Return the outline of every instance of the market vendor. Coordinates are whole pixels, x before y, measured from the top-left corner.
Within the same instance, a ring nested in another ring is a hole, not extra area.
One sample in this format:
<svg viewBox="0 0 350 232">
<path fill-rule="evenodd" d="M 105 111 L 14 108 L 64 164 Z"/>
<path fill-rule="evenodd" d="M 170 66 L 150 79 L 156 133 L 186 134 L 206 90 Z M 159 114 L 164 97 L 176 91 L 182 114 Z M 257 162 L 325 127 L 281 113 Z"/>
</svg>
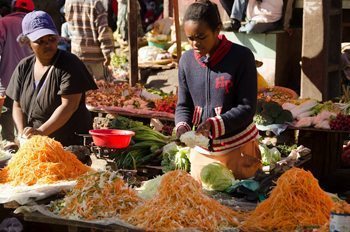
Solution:
<svg viewBox="0 0 350 232">
<path fill-rule="evenodd" d="M 58 33 L 51 17 L 45 11 L 35 11 L 27 14 L 23 19 L 22 24 L 22 35 L 19 36 L 18 41 L 27 45 L 32 49 L 34 54 L 22 60 L 15 69 L 6 92 L 9 97 L 14 100 L 13 109 L 13 118 L 18 131 L 19 136 L 25 137 L 29 137 L 36 134 L 50 136 L 61 142 L 64 146 L 83 143 L 80 138 L 74 133 L 87 133 L 92 126 L 92 119 L 90 114 L 85 105 L 85 93 L 87 90 L 96 89 L 97 87 L 92 77 L 81 61 L 74 55 L 57 48 L 59 38 Z"/>
<path fill-rule="evenodd" d="M 257 99 L 257 74 L 254 56 L 249 49 L 228 41 L 223 35 L 219 35 L 222 24 L 216 4 L 205 0 L 200 0 L 191 4 L 186 11 L 184 18 L 184 31 L 193 49 L 184 53 L 179 64 L 179 78 L 178 101 L 175 115 L 176 133 L 178 137 L 187 131 L 196 128 L 196 132 L 210 138 L 210 148 L 196 147 L 191 151 L 190 157 L 192 177 L 199 179 L 201 169 L 207 164 L 213 162 L 221 162 L 233 171 L 235 178 L 244 179 L 253 176 L 261 166 L 261 158 L 257 141 L 258 131 L 253 122 Z"/>
</svg>

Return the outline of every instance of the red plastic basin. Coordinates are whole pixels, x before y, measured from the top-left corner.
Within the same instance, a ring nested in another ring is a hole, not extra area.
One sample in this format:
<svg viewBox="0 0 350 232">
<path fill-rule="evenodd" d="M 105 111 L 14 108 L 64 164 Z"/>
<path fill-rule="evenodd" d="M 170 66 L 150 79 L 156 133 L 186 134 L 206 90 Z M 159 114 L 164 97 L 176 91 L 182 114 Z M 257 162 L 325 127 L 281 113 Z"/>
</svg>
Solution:
<svg viewBox="0 0 350 232">
<path fill-rule="evenodd" d="M 93 130 L 89 130 L 89 132 L 92 136 L 93 141 L 96 146 L 98 146 L 110 148 L 124 148 L 128 146 L 129 146 L 131 139 L 135 134 L 135 132 L 127 130 L 109 129 L 97 129 Z"/>
</svg>

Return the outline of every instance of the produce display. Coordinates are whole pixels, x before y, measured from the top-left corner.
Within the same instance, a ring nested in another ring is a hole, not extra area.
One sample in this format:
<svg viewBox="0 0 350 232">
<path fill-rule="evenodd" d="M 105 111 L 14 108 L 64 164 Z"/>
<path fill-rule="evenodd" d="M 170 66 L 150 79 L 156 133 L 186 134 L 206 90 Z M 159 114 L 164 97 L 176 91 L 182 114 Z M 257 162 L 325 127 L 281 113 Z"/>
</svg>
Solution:
<svg viewBox="0 0 350 232">
<path fill-rule="evenodd" d="M 6 167 L 0 171 L 0 183 L 9 183 L 16 186 L 19 185 L 47 184 L 62 180 L 67 180 L 74 179 L 91 170 L 91 168 L 81 163 L 73 153 L 64 150 L 62 144 L 46 136 L 36 135 L 27 140 L 13 156 Z"/>
<path fill-rule="evenodd" d="M 141 97 L 142 85 L 136 85 L 135 87 L 131 87 L 128 83 L 112 83 L 101 80 L 96 83 L 99 89 L 96 90 L 88 91 L 86 97 L 86 104 L 92 106 L 113 106 L 129 108 L 134 109 L 151 109 L 148 106 L 149 102 Z"/>
<path fill-rule="evenodd" d="M 137 207 L 129 213 L 122 216 L 125 221 L 143 229 L 151 231 L 174 231 L 180 229 L 192 228 L 197 230 L 212 231 L 218 231 L 221 229 L 229 227 L 236 227 L 239 223 L 238 219 L 239 213 L 236 212 L 203 194 L 201 185 L 192 178 L 186 171 L 177 170 L 166 173 L 162 179 L 157 193 L 152 199 Z"/>
<path fill-rule="evenodd" d="M 289 110 L 283 109 L 281 105 L 276 102 L 272 101 L 266 101 L 258 100 L 256 113 L 253 119 L 256 124 L 261 125 L 282 124 L 293 121 L 293 117 L 291 112 Z"/>
<path fill-rule="evenodd" d="M 113 120 L 111 124 L 111 128 L 135 131 L 135 136 L 132 138 L 133 144 L 128 147 L 127 149 L 118 151 L 109 155 L 109 159 L 110 158 L 114 161 L 117 167 L 123 169 L 135 169 L 139 166 L 148 162 L 156 160 L 161 154 L 161 148 L 165 145 L 170 141 L 170 137 L 166 136 L 159 132 L 154 130 L 140 122 L 135 121 L 122 116 L 118 116 Z"/>
<path fill-rule="evenodd" d="M 141 63 L 146 63 L 163 64 L 167 64 L 171 62 L 172 62 L 172 55 L 161 48 L 154 46 L 143 46 L 145 47 L 141 47 L 138 51 L 138 56 L 140 64 Z"/>
<path fill-rule="evenodd" d="M 171 171 L 179 169 L 182 170 L 189 172 L 190 170 L 190 164 L 189 157 L 190 149 L 191 148 L 187 147 L 178 146 L 175 142 L 171 142 L 164 146 L 162 150 L 162 158 L 161 165 L 164 173 Z"/>
<path fill-rule="evenodd" d="M 298 97 L 298 96 L 293 90 L 286 88 L 278 86 L 274 86 L 274 87 L 263 88 L 259 89 L 258 95 L 258 99 L 268 101 L 272 101 L 282 104 Z"/>
<path fill-rule="evenodd" d="M 117 220 L 126 223 L 147 231 L 175 231 L 180 230 L 221 231 L 234 228 L 240 231 L 299 231 L 312 229 L 329 230 L 331 213 L 350 214 L 350 205 L 339 199 L 335 199 L 319 187 L 318 180 L 308 171 L 294 167 L 304 157 L 307 161 L 311 156 L 303 156 L 311 153 L 310 149 L 286 140 L 288 145 L 273 143 L 270 134 L 266 133 L 268 138 L 258 140 L 263 168 L 260 174 L 266 177 L 260 179 L 258 171 L 254 178 L 246 180 L 236 180 L 232 172 L 220 163 L 211 163 L 204 166 L 200 174 L 201 181 L 197 182 L 190 176 L 191 166 L 189 157 L 191 149 L 197 146 L 208 148 L 210 139 L 191 130 L 177 139 L 173 136 L 171 127 L 169 136 L 157 131 L 152 127 L 137 121 L 118 115 L 109 121 L 108 128 L 134 131 L 135 135 L 126 149 L 111 149 L 107 155 L 95 154 L 99 158 L 106 159 L 111 167 L 119 170 L 139 172 L 155 165 L 158 173 L 141 180 L 148 180 L 139 187 L 141 182 L 131 182 L 111 170 L 97 172 L 81 163 L 73 153 L 64 150 L 60 143 L 45 136 L 34 136 L 26 141 L 13 156 L 6 167 L 0 170 L 0 184 L 8 184 L 13 186 L 55 183 L 62 180 L 77 180 L 75 186 L 66 192 L 63 199 L 52 201 L 49 206 L 50 213 L 66 219 L 89 221 L 94 223 L 99 220 Z M 270 87 L 259 90 L 256 114 L 253 119 L 259 129 L 276 127 L 285 128 L 289 125 L 296 127 L 311 127 L 330 130 L 350 131 L 350 103 L 322 102 L 312 99 L 296 99 L 297 95 L 288 89 L 279 87 Z M 147 90 L 141 85 L 131 87 L 126 83 L 108 83 L 104 81 L 98 81 L 98 90 L 88 92 L 86 96 L 86 106 L 109 110 L 114 109 L 122 110 L 136 116 L 143 113 L 158 112 L 174 114 L 176 106 L 177 96 L 153 89 Z M 242 186 L 256 196 L 255 203 L 263 196 L 267 199 L 259 203 L 255 209 L 248 212 L 235 211 L 210 197 L 210 192 L 225 194 L 231 198 L 238 193 L 244 195 Z M 340 165 L 343 169 L 350 167 L 350 142 L 345 141 L 340 159 Z M 122 67 L 125 61 L 123 57 L 114 56 L 114 66 Z M 249 188 L 253 182 L 257 185 L 255 189 Z M 271 182 L 264 192 L 260 186 L 266 186 Z M 279 173 L 272 180 L 273 173 Z"/>
<path fill-rule="evenodd" d="M 333 201 L 330 196 L 321 189 L 317 181 L 310 172 L 297 168 L 292 168 L 284 173 L 277 181 L 276 186 L 272 191 L 268 199 L 257 205 L 257 207 L 242 224 L 242 231 L 294 231 L 298 229 L 308 228 L 311 226 L 320 227 L 329 222 L 330 213 L 333 206 Z"/>
<path fill-rule="evenodd" d="M 137 85 L 132 87 L 127 83 L 114 83 L 101 80 L 97 82 L 98 89 L 89 91 L 86 94 L 86 103 L 89 109 L 103 109 L 111 111 L 129 112 L 131 114 L 143 114 L 152 116 L 152 115 L 156 116 L 157 112 L 162 113 L 169 117 L 174 115 L 177 99 L 177 95 L 161 93 L 163 95 L 156 95 L 154 91 L 148 91 L 141 85 Z"/>
<path fill-rule="evenodd" d="M 62 200 L 51 202 L 50 206 L 50 210 L 56 214 L 72 219 L 84 219 L 89 220 L 118 217 L 122 214 L 127 213 L 142 202 L 133 189 L 127 186 L 127 184 L 115 172 L 107 171 L 99 172 L 88 173 L 78 178 L 76 186 L 69 192 L 65 196 Z"/>
<path fill-rule="evenodd" d="M 176 113 L 175 112 L 177 101 L 177 96 L 175 95 L 167 95 L 169 96 L 165 96 L 161 99 L 155 100 L 155 105 L 154 110 L 156 111 L 172 113 Z"/>
</svg>

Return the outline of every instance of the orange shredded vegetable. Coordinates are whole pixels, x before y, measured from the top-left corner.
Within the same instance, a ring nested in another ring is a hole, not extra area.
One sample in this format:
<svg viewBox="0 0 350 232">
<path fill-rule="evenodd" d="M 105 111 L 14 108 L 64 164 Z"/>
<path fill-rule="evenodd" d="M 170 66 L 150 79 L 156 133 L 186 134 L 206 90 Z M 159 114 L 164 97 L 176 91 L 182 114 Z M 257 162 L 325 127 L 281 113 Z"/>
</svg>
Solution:
<svg viewBox="0 0 350 232">
<path fill-rule="evenodd" d="M 297 168 L 292 168 L 284 173 L 276 182 L 276 186 L 271 192 L 269 198 L 262 202 L 257 207 L 242 224 L 241 229 L 244 231 L 293 231 L 300 228 L 314 226 L 318 227 L 322 226 L 328 222 L 333 204 L 332 198 L 320 188 L 318 182 L 310 172 Z"/>
<path fill-rule="evenodd" d="M 339 201 L 335 201 L 332 209 L 332 212 L 340 214 L 350 214 L 350 204 L 349 204 L 345 201 L 341 200 L 337 200 Z"/>
<path fill-rule="evenodd" d="M 177 170 L 166 173 L 162 179 L 157 193 L 154 198 L 137 207 L 129 213 L 121 216 L 124 220 L 134 225 L 149 231 L 172 231 L 183 228 L 193 228 L 202 231 L 218 231 L 223 228 L 237 226 L 239 222 L 237 218 L 238 213 L 222 205 L 218 202 L 202 193 L 201 185 L 192 178 L 186 171 Z"/>
<path fill-rule="evenodd" d="M 27 140 L 20 148 L 17 153 L 13 156 L 6 167 L 0 171 L 0 183 L 9 183 L 14 186 L 23 184 L 28 185 L 52 183 L 61 180 L 65 180 L 74 179 L 92 169 L 91 168 L 83 164 L 77 159 L 75 155 L 68 151 L 65 151 L 60 143 L 46 136 L 42 136 L 36 135 Z"/>
<path fill-rule="evenodd" d="M 91 220 L 115 217 L 123 213 L 127 213 L 142 201 L 137 195 L 135 191 L 127 186 L 125 182 L 113 172 L 106 171 L 108 172 L 90 173 L 78 178 L 77 185 L 69 192 L 67 194 L 63 200 L 56 201 L 51 204 L 51 211 L 69 218 L 75 218 Z"/>
</svg>

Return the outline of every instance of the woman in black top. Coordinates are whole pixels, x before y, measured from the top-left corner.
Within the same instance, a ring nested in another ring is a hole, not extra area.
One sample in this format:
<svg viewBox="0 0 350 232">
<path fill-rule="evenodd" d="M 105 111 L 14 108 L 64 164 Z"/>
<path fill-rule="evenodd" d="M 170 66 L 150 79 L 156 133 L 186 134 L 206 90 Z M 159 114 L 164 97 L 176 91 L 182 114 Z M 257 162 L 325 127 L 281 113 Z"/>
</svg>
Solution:
<svg viewBox="0 0 350 232">
<path fill-rule="evenodd" d="M 87 133 L 92 126 L 92 121 L 91 116 L 85 105 L 85 91 L 97 88 L 96 84 L 82 62 L 75 56 L 69 53 L 57 49 L 58 38 L 58 34 L 54 24 L 51 18 L 46 12 L 40 11 L 35 11 L 26 15 L 22 22 L 22 29 L 23 33 L 19 39 L 23 42 L 28 43 L 35 54 L 22 60 L 14 71 L 9 85 L 6 92 L 9 97 L 14 100 L 13 109 L 13 116 L 19 135 L 25 137 L 29 137 L 36 134 L 50 136 L 61 142 L 64 146 L 81 143 L 80 138 L 74 133 Z"/>
</svg>

